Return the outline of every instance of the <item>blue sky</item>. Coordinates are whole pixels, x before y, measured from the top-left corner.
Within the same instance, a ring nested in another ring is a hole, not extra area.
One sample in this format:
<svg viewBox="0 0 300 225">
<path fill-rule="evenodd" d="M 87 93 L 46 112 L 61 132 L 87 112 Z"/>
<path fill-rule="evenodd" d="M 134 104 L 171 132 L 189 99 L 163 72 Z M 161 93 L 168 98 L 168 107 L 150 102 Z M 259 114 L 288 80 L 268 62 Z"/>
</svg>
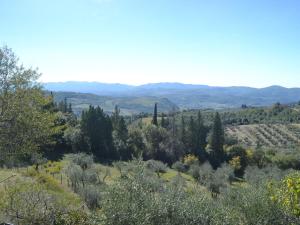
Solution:
<svg viewBox="0 0 300 225">
<path fill-rule="evenodd" d="M 140 84 L 152 82 L 176 82 L 205 84 L 217 86 L 228 86 L 239 85 L 261 87 L 272 85 L 281 85 L 291 87 L 300 87 L 300 1 L 296 0 L 50 0 L 0 0 L 0 45 L 6 44 L 13 49 L 26 66 L 38 67 L 42 74 L 41 81 L 64 81 L 68 80 L 95 81 L 114 83 Z"/>
</svg>

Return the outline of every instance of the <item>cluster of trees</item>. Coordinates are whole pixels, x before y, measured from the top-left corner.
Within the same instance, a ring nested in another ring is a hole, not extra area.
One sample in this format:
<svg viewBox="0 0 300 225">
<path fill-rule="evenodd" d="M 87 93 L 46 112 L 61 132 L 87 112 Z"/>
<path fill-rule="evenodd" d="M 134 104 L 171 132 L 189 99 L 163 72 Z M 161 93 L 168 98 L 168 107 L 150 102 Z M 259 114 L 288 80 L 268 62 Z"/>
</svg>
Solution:
<svg viewBox="0 0 300 225">
<path fill-rule="evenodd" d="M 93 154 L 99 160 L 127 160 L 141 156 L 146 160 L 152 159 L 161 161 L 170 165 L 178 160 L 187 154 L 192 154 L 196 156 L 203 162 L 209 160 L 215 169 L 218 167 L 226 160 L 223 147 L 225 139 L 223 126 L 219 114 L 216 113 L 212 128 L 205 126 L 200 111 L 195 120 L 192 116 L 187 125 L 182 117 L 182 122 L 179 126 L 174 123 L 174 118 L 162 114 L 158 118 L 158 107 L 155 103 L 152 124 L 133 122 L 127 125 L 124 117 L 120 115 L 120 110 L 116 105 L 115 110 L 111 116 L 106 115 L 100 107 L 96 107 L 90 106 L 88 110 L 83 112 L 80 121 L 76 124 L 67 128 L 65 135 L 66 143 L 69 143 L 72 147 L 73 152 L 84 152 Z"/>
<path fill-rule="evenodd" d="M 39 75 L 37 71 L 32 69 L 26 69 L 18 63 L 17 58 L 9 48 L 5 47 L 0 50 L 0 151 L 1 155 L 0 164 L 13 165 L 19 165 L 25 162 L 38 164 L 42 162 L 44 157 L 51 159 L 56 159 L 70 152 L 76 153 L 83 152 L 94 155 L 97 160 L 107 161 L 118 160 L 129 160 L 135 157 L 141 157 L 145 160 L 155 159 L 171 165 L 189 154 L 196 156 L 201 163 L 208 161 L 215 170 L 225 162 L 231 162 L 236 168 L 236 174 L 242 176 L 244 168 L 250 163 L 246 155 L 246 150 L 236 145 L 236 141 L 227 137 L 224 132 L 222 118 L 226 117 L 226 113 L 202 113 L 198 111 L 187 116 L 185 111 L 178 120 L 178 114 L 172 113 L 168 115 L 158 112 L 158 105 L 155 103 L 152 123 L 147 123 L 141 117 L 133 121 L 122 116 L 117 105 L 112 115 L 108 115 L 99 107 L 90 106 L 88 110 L 82 112 L 80 120 L 72 113 L 72 105 L 65 99 L 58 103 L 54 102 L 52 94 L 46 95 L 37 82 Z M 281 167 L 288 168 L 298 168 L 298 163 L 294 160 L 288 165 L 280 158 L 273 157 L 275 162 Z M 286 106 L 276 104 L 267 112 L 278 115 L 287 110 Z M 248 108 L 241 111 L 246 113 L 251 110 L 256 113 L 260 110 Z M 258 152 L 255 156 L 264 155 Z"/>
<path fill-rule="evenodd" d="M 300 123 L 300 116 L 298 112 L 299 106 L 294 104 L 289 105 L 285 105 L 280 103 L 276 103 L 269 107 L 249 107 L 242 105 L 241 109 L 229 109 L 220 111 L 220 115 L 224 125 L 244 125 L 253 124 L 284 123 L 282 124 L 288 123 Z M 207 110 L 202 114 L 204 119 L 208 121 L 212 121 L 214 114 L 213 110 Z M 198 110 L 189 110 L 184 112 L 184 116 L 187 118 L 192 115 L 196 115 Z"/>
<path fill-rule="evenodd" d="M 57 115 L 53 107 L 53 103 L 51 97 L 46 97 L 37 82 L 39 74 L 36 70 L 31 69 L 27 69 L 20 65 L 17 58 L 10 48 L 4 47 L 0 49 L 0 156 L 0 164 L 6 163 L 7 164 L 21 163 L 27 161 L 35 160 L 37 153 L 43 149 L 46 150 L 49 146 L 53 145 L 53 137 L 61 131 L 58 123 L 57 125 Z"/>
<path fill-rule="evenodd" d="M 0 52 L 0 77 L 1 81 L 0 92 L 0 140 L 1 164 L 20 164 L 25 162 L 38 164 L 42 162 L 43 157 L 54 159 L 59 157 L 68 152 L 83 152 L 94 155 L 97 160 L 129 160 L 133 157 L 141 157 L 145 160 L 153 159 L 161 161 L 170 165 L 190 154 L 196 156 L 202 163 L 208 160 L 214 169 L 220 167 L 223 162 L 235 160 L 235 164 L 243 164 L 243 151 L 239 150 L 234 153 L 225 151 L 224 146 L 226 140 L 220 114 L 216 112 L 210 123 L 205 123 L 202 114 L 198 111 L 197 116 L 181 117 L 179 124 L 176 120 L 176 114 L 167 115 L 158 113 L 158 105 L 155 103 L 152 124 L 141 122 L 142 118 L 128 122 L 120 113 L 120 109 L 116 106 L 114 112 L 109 116 L 99 107 L 90 106 L 88 110 L 82 112 L 81 118 L 77 119 L 72 110 L 72 105 L 65 99 L 59 103 L 55 103 L 52 94 L 46 96 L 36 81 L 39 76 L 37 70 L 26 69 L 19 65 L 16 57 L 10 49 L 3 47 Z"/>
<path fill-rule="evenodd" d="M 299 192 L 300 178 L 299 173 L 292 173 L 284 178 L 290 168 L 300 169 L 299 153 L 265 151 L 261 149 L 251 150 L 238 146 L 236 141 L 226 136 L 223 125 L 229 123 L 237 123 L 232 113 L 202 113 L 198 111 L 187 116 L 184 112 L 179 119 L 176 114 L 159 114 L 156 103 L 151 123 L 145 122 L 144 118 L 139 118 L 133 121 L 123 117 L 117 105 L 111 116 L 107 114 L 99 107 L 90 106 L 88 110 L 82 112 L 80 120 L 72 112 L 72 106 L 66 99 L 56 104 L 52 95 L 46 95 L 37 82 L 39 75 L 36 70 L 26 69 L 18 63 L 17 58 L 9 48 L 3 47 L 0 52 L 0 165 L 19 166 L 26 162 L 36 165 L 32 171 L 27 171 L 27 176 L 36 178 L 37 184 L 31 185 L 30 179 L 14 184 L 12 188 L 0 190 L 0 218 L 7 218 L 19 224 L 178 224 L 299 224 Z M 88 207 L 87 211 L 80 210 L 78 202 L 74 202 L 74 195 L 68 195 L 53 177 L 40 173 L 38 166 L 44 162 L 44 157 L 56 159 L 69 152 L 78 153 L 67 160 L 69 164 L 63 169 L 59 168 L 61 176 L 66 175 L 73 191 L 80 196 Z M 254 122 L 254 117 L 261 121 L 265 118 L 291 119 L 295 112 L 290 112 L 288 107 L 277 104 L 267 111 L 244 107 L 238 118 L 244 117 L 243 121 Z M 113 165 L 120 171 L 120 176 L 111 186 L 105 183 L 106 177 L 110 176 L 108 170 L 104 171 L 94 163 L 94 156 L 97 161 L 114 161 Z M 178 170 L 178 175 L 170 182 L 164 182 L 161 174 L 166 173 L 171 165 L 173 169 Z M 183 178 L 183 174 L 198 184 L 197 188 L 187 190 L 187 180 Z M 241 178 L 250 185 L 229 185 L 234 180 L 240 182 Z"/>
</svg>

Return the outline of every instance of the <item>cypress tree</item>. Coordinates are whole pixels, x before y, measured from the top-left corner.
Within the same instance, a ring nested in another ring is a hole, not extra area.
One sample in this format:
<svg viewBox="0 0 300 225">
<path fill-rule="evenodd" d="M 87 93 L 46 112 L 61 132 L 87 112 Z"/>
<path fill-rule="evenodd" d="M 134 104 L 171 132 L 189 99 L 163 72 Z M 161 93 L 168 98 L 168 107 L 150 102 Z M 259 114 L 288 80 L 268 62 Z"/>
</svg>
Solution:
<svg viewBox="0 0 300 225">
<path fill-rule="evenodd" d="M 204 122 L 200 111 L 198 111 L 197 122 L 197 147 L 202 150 L 204 150 L 206 146 L 207 130 L 204 124 Z"/>
<path fill-rule="evenodd" d="M 187 140 L 186 135 L 186 128 L 185 121 L 183 115 L 181 117 L 180 135 L 181 142 L 185 145 L 186 148 L 186 138 Z"/>
<path fill-rule="evenodd" d="M 115 157 L 115 153 L 113 148 L 112 131 L 112 124 L 110 119 L 103 111 L 98 105 L 97 109 L 90 105 L 89 109 L 82 114 L 81 125 L 81 130 L 84 136 L 89 143 L 90 148 L 90 152 L 94 154 L 98 159 L 110 159 Z"/>
<path fill-rule="evenodd" d="M 65 96 L 64 101 L 63 105 L 64 103 L 63 108 L 63 112 L 66 113 L 68 112 L 68 108 L 67 99 Z"/>
<path fill-rule="evenodd" d="M 120 118 L 120 110 L 118 106 L 116 105 L 113 113 L 112 114 L 111 119 L 114 131 L 115 130 L 116 130 L 118 126 Z"/>
<path fill-rule="evenodd" d="M 113 129 L 113 135 L 114 145 L 115 149 L 118 154 L 119 158 L 123 160 L 126 160 L 131 158 L 131 154 L 130 150 L 128 146 L 128 131 L 125 120 L 124 120 L 123 116 L 120 115 L 120 110 L 117 105 L 116 107 L 115 105 L 115 109 L 112 114 L 111 118 Z"/>
<path fill-rule="evenodd" d="M 204 161 L 206 158 L 206 153 L 205 149 L 207 144 L 206 138 L 207 140 L 207 128 L 205 127 L 203 119 L 200 111 L 198 111 L 197 119 L 196 124 L 197 128 L 196 129 L 196 150 L 195 154 L 199 157 L 200 160 Z"/>
<path fill-rule="evenodd" d="M 72 104 L 70 102 L 68 108 L 68 113 L 72 113 L 73 112 L 72 108 Z"/>
<path fill-rule="evenodd" d="M 224 143 L 224 131 L 219 113 L 217 112 L 215 115 L 212 129 L 212 133 L 210 139 L 210 143 L 211 153 L 210 158 L 211 164 L 214 169 L 217 169 L 225 160 L 225 155 L 223 147 Z"/>
<path fill-rule="evenodd" d="M 153 118 L 152 123 L 153 125 L 158 126 L 157 113 L 157 103 L 155 103 L 154 110 Z"/>
<path fill-rule="evenodd" d="M 197 136 L 197 132 L 194 119 L 191 115 L 188 125 L 188 129 L 187 140 L 187 146 L 191 152 L 192 153 L 195 155 L 196 155 L 197 147 L 197 139 L 196 141 Z"/>
<path fill-rule="evenodd" d="M 175 137 L 177 132 L 177 128 L 175 122 L 175 116 L 173 113 L 172 117 L 171 126 L 172 132 L 172 136 Z"/>
</svg>

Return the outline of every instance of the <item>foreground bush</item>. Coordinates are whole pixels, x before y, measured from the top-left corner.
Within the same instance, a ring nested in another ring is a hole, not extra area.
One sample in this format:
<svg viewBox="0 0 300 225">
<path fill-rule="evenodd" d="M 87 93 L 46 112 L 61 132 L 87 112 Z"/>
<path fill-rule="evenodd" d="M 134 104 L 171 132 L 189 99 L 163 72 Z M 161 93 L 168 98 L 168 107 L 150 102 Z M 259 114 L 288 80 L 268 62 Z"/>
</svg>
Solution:
<svg viewBox="0 0 300 225">
<path fill-rule="evenodd" d="M 90 209 L 95 209 L 100 207 L 101 195 L 100 188 L 103 183 L 100 178 L 100 172 L 95 166 L 92 156 L 82 153 L 80 154 L 69 155 L 67 159 L 71 159 L 71 161 L 65 169 L 65 172 L 71 182 L 71 186 L 74 192 L 80 195 Z"/>
<path fill-rule="evenodd" d="M 87 216 L 85 212 L 78 209 L 79 204 L 75 201 L 65 197 L 64 195 L 48 190 L 45 186 L 38 184 L 33 184 L 29 182 L 17 182 L 17 183 L 8 187 L 0 193 L 0 222 L 6 221 L 20 225 L 41 225 L 68 224 L 73 225 L 77 224 L 78 218 L 76 215 L 80 215 L 81 221 Z M 64 219 L 68 220 L 68 223 L 61 223 Z M 83 225 L 87 223 L 79 223 Z"/>
<path fill-rule="evenodd" d="M 272 200 L 280 205 L 286 212 L 291 213 L 296 216 L 300 218 L 300 173 L 298 172 L 294 172 L 294 173 L 287 175 L 280 183 L 276 185 L 277 184 L 270 183 L 269 187 L 272 194 Z"/>
<path fill-rule="evenodd" d="M 209 194 L 192 190 L 192 193 L 186 192 L 184 186 L 177 183 L 170 182 L 170 184 L 162 183 L 160 179 L 156 176 L 149 176 L 145 177 L 142 168 L 140 173 L 130 176 L 121 178 L 118 183 L 112 185 L 109 189 L 106 197 L 107 201 L 103 205 L 103 212 L 105 216 L 105 220 L 104 224 L 111 225 L 139 224 L 152 225 L 165 225 L 214 224 L 226 224 L 231 225 L 240 219 L 234 215 L 227 215 L 226 209 L 218 206 L 216 202 L 212 201 Z"/>
<path fill-rule="evenodd" d="M 244 224 L 254 225 L 258 224 L 273 225 L 281 225 L 292 224 L 287 222 L 290 219 L 292 219 L 292 216 L 285 215 L 283 211 L 277 204 L 271 201 L 267 188 L 263 185 L 256 187 L 246 185 L 242 187 L 238 185 L 238 186 L 228 189 L 226 193 L 221 196 L 220 203 L 225 207 L 231 208 L 234 211 L 244 219 Z"/>
</svg>

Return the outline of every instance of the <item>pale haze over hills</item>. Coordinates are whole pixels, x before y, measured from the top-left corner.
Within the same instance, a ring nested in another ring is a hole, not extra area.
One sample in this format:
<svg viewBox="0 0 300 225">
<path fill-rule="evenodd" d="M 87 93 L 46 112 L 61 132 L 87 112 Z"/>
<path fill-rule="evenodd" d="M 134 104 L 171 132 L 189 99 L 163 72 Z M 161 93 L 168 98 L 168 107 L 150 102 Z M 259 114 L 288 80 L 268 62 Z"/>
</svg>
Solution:
<svg viewBox="0 0 300 225">
<path fill-rule="evenodd" d="M 142 112 L 152 112 L 154 102 L 161 102 L 163 99 L 162 111 L 171 111 L 172 108 L 185 109 L 214 108 L 212 109 L 231 108 L 236 108 L 244 104 L 251 106 L 268 106 L 278 102 L 286 104 L 300 101 L 300 88 L 287 88 L 279 86 L 272 86 L 264 88 L 241 87 L 237 86 L 233 87 L 216 87 L 205 85 L 200 85 L 176 83 L 153 83 L 136 86 L 123 84 L 113 84 L 94 82 L 79 82 L 72 81 L 68 82 L 43 83 L 46 90 L 57 92 L 60 100 L 66 97 L 72 102 L 78 105 L 85 105 L 92 104 L 99 105 L 109 111 L 113 110 L 113 106 L 117 104 L 123 106 L 124 110 L 129 112 L 134 105 L 136 108 L 135 113 Z M 83 93 L 88 93 L 93 95 L 87 95 Z"/>
</svg>

